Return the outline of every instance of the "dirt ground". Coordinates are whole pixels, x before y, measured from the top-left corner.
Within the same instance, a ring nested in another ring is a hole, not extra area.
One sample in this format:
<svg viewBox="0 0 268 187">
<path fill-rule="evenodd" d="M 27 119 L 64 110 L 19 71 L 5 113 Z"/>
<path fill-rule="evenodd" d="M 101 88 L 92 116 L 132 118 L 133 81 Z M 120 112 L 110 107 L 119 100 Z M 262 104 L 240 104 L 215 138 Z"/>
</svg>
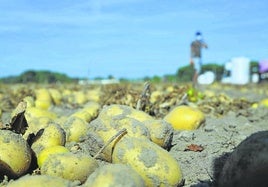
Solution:
<svg viewBox="0 0 268 187">
<path fill-rule="evenodd" d="M 239 143 L 252 134 L 259 131 L 268 130 L 268 126 L 267 122 L 268 118 L 268 108 L 262 107 L 255 108 L 249 107 L 241 107 L 241 109 L 230 110 L 222 115 L 218 116 L 212 115 L 210 113 L 206 113 L 206 123 L 200 128 L 193 131 L 176 131 L 173 140 L 173 146 L 170 152 L 179 162 L 185 179 L 185 186 L 197 187 L 214 186 L 216 181 L 218 180 L 219 174 L 228 155 L 237 147 Z M 207 89 L 218 95 L 226 95 L 233 99 L 239 99 L 243 98 L 252 103 L 258 102 L 268 96 L 264 92 L 266 85 L 250 85 L 246 87 L 230 86 L 214 88 L 209 86 L 204 86 L 201 88 L 204 92 Z M 201 151 L 187 151 L 187 146 L 192 144 L 197 145 L 203 148 Z"/>
<path fill-rule="evenodd" d="M 170 152 L 176 159 L 180 165 L 184 178 L 184 186 L 189 187 L 198 187 L 215 186 L 225 161 L 233 150 L 244 140 L 253 133 L 268 130 L 268 107 L 261 106 L 251 107 L 257 104 L 263 99 L 268 98 L 268 83 L 264 84 L 253 84 L 242 86 L 214 84 L 215 85 L 202 85 L 197 89 L 203 94 L 202 98 L 194 102 L 188 102 L 189 105 L 193 105 L 200 108 L 204 113 L 206 117 L 206 121 L 201 127 L 196 130 L 188 131 L 175 131 Z M 184 95 L 190 87 L 188 86 L 176 84 L 151 85 L 151 91 L 149 95 L 156 91 L 161 91 L 160 95 L 154 103 L 151 103 L 146 100 L 146 95 L 143 84 L 139 85 L 127 85 L 103 86 L 100 88 L 102 93 L 100 104 L 102 106 L 112 104 L 122 104 L 137 107 L 137 100 L 141 95 L 145 96 L 145 101 L 141 102 L 140 109 L 143 110 L 156 118 L 163 118 L 170 110 L 181 102 Z M 12 93 L 2 99 L 2 108 L 4 107 L 8 110 L 14 108 L 19 99 L 33 92 L 24 88 L 23 93 L 20 97 L 13 93 L 14 100 L 11 99 Z M 73 105 L 54 107 L 54 112 L 64 115 L 72 114 L 80 106 Z M 6 123 L 10 114 L 9 112 L 3 112 L 2 121 Z M 81 89 L 91 89 L 91 87 L 84 87 Z M 69 89 L 79 89 L 81 88 L 75 87 Z"/>
</svg>

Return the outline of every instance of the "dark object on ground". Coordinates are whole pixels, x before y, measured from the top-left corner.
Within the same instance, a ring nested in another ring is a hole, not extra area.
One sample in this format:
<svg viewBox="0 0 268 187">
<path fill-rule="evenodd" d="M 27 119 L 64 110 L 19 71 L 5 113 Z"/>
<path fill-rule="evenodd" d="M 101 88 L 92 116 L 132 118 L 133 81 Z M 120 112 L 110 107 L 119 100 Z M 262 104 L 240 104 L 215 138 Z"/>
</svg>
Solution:
<svg viewBox="0 0 268 187">
<path fill-rule="evenodd" d="M 267 175 L 268 171 L 268 131 L 261 131 L 256 133 L 255 133 L 250 136 L 240 143 L 227 159 L 225 163 L 218 179 L 218 187 L 242 187 L 249 186 L 268 187 L 268 179 Z"/>
</svg>

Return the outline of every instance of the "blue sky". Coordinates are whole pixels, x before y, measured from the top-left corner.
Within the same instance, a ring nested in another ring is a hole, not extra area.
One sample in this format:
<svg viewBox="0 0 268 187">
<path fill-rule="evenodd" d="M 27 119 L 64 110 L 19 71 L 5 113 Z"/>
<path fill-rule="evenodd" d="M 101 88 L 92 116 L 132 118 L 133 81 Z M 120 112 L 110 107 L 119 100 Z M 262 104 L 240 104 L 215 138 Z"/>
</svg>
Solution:
<svg viewBox="0 0 268 187">
<path fill-rule="evenodd" d="M 201 30 L 209 48 L 203 51 L 203 63 L 211 63 L 215 62 L 222 64 L 233 57 L 245 56 L 253 60 L 260 60 L 268 58 L 268 4 L 266 0 L 245 0 L 241 1 L 225 0 L 104 0 L 0 0 L 0 77 L 19 74 L 29 69 L 40 70 L 48 70 L 65 73 L 73 77 L 87 77 L 92 78 L 98 76 L 105 77 L 112 75 L 118 78 L 138 78 L 146 76 L 173 74 L 181 67 L 189 64 L 189 46 L 197 30 Z"/>
</svg>

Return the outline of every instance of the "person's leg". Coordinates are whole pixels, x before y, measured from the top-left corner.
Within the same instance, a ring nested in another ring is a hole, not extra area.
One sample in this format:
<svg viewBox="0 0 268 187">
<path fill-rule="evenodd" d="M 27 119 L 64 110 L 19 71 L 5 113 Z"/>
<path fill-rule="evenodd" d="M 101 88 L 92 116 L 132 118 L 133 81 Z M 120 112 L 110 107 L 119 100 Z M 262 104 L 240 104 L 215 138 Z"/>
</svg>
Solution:
<svg viewBox="0 0 268 187">
<path fill-rule="evenodd" d="M 192 83 L 193 81 L 193 87 L 196 88 L 198 84 L 198 76 L 200 72 L 201 69 L 200 58 L 195 58 L 193 59 L 194 63 L 194 73 Z"/>
<path fill-rule="evenodd" d="M 198 77 L 198 72 L 195 68 L 193 78 L 192 82 L 193 80 L 193 87 L 196 88 L 198 83 L 197 81 Z"/>
</svg>

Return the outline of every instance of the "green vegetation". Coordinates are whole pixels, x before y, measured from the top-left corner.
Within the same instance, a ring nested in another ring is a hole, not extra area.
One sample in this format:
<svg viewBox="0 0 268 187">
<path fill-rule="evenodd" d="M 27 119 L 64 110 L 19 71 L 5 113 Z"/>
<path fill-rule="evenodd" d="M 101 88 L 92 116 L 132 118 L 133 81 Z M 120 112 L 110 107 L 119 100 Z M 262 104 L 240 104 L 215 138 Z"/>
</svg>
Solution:
<svg viewBox="0 0 268 187">
<path fill-rule="evenodd" d="M 5 83 L 27 83 L 31 82 L 38 83 L 57 83 L 55 82 L 67 83 L 78 82 L 79 78 L 71 78 L 64 74 L 60 73 L 53 72 L 47 71 L 38 71 L 30 70 L 25 72 L 18 76 L 13 76 L 7 77 L 0 79 L 0 82 Z M 145 81 L 149 81 L 153 83 L 170 82 L 191 82 L 194 71 L 193 66 L 187 65 L 179 68 L 175 74 L 172 74 L 161 76 L 156 75 L 152 77 L 147 76 L 141 79 L 130 80 L 123 78 L 120 79 L 120 82 L 130 82 Z M 209 64 L 204 64 L 202 68 L 202 72 L 211 71 L 215 73 L 216 77 L 216 81 L 220 81 L 223 75 L 224 71 L 224 65 L 219 65 L 215 63 L 211 63 Z M 258 61 L 250 61 L 250 70 L 251 74 L 258 71 Z M 95 77 L 94 81 L 95 80 L 111 79 L 115 78 L 110 74 L 107 78 L 99 77 Z"/>
<path fill-rule="evenodd" d="M 77 79 L 75 79 L 71 78 L 66 75 L 61 73 L 57 73 L 48 71 L 38 71 L 31 70 L 27 71 L 18 76 L 11 76 L 0 79 L 1 82 L 4 83 L 45 83 L 57 83 L 55 82 L 69 83 L 77 81 Z"/>
</svg>

